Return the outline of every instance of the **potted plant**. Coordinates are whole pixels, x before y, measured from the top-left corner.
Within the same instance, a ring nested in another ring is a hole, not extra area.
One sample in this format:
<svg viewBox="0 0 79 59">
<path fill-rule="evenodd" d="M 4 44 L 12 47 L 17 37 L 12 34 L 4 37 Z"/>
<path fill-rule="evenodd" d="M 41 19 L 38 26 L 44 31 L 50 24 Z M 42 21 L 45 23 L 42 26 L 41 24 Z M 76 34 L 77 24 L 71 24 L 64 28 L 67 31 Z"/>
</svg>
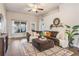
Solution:
<svg viewBox="0 0 79 59">
<path fill-rule="evenodd" d="M 79 25 L 72 26 L 66 25 L 65 25 L 67 29 L 66 30 L 66 34 L 68 35 L 69 47 L 72 47 L 73 43 L 72 41 L 74 40 L 74 36 L 77 35 L 79 35 L 78 31 Z"/>
</svg>

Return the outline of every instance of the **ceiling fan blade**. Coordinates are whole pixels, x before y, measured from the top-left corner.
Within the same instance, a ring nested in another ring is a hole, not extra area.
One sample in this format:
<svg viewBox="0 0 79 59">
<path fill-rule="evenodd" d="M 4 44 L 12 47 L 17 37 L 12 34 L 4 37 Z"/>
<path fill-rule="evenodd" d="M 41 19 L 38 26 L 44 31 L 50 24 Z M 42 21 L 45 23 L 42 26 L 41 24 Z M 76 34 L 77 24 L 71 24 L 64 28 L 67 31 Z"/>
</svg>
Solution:
<svg viewBox="0 0 79 59">
<path fill-rule="evenodd" d="M 35 12 L 38 13 L 38 11 Z"/>
<path fill-rule="evenodd" d="M 40 10 L 44 10 L 45 9 L 39 8 L 36 9 Z"/>
<path fill-rule="evenodd" d="M 29 12 L 33 10 L 31 9 L 29 10 L 27 11 Z"/>
</svg>

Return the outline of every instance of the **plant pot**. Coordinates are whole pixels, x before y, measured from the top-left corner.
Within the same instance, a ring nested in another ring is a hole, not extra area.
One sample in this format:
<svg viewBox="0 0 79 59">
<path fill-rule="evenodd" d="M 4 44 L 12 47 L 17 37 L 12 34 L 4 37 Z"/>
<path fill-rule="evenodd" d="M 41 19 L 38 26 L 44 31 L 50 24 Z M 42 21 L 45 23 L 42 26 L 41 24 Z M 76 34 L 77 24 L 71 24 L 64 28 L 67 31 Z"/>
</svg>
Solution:
<svg viewBox="0 0 79 59">
<path fill-rule="evenodd" d="M 69 40 L 69 45 L 68 43 L 69 47 L 73 47 L 73 42 L 71 42 L 75 39 L 71 38 Z"/>
<path fill-rule="evenodd" d="M 69 43 L 69 47 L 73 47 L 73 44 L 71 43 Z"/>
</svg>

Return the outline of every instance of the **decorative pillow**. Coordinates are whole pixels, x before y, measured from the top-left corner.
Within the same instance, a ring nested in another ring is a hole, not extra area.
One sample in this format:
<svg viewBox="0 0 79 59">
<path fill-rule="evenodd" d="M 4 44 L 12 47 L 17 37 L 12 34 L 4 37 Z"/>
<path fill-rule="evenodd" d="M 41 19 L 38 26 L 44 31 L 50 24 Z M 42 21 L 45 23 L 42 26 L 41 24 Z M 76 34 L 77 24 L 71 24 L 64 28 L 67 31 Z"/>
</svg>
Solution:
<svg viewBox="0 0 79 59">
<path fill-rule="evenodd" d="M 52 31 L 51 34 L 52 32 L 51 37 L 56 37 L 58 33 L 57 31 Z"/>
<path fill-rule="evenodd" d="M 51 32 L 44 32 L 44 36 L 49 37 L 51 37 Z"/>
<path fill-rule="evenodd" d="M 53 31 L 49 32 L 45 32 L 45 36 L 50 38 L 51 37 L 56 37 L 58 33 L 59 32 Z"/>
</svg>

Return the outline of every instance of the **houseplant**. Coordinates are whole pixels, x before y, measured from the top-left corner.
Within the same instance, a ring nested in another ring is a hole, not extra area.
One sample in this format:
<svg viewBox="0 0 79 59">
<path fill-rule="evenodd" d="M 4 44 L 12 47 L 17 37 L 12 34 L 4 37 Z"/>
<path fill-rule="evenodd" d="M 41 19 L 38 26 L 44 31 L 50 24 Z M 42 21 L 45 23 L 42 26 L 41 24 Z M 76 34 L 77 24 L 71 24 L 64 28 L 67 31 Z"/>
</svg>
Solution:
<svg viewBox="0 0 79 59">
<path fill-rule="evenodd" d="M 75 35 L 79 35 L 78 31 L 79 27 L 79 25 L 72 26 L 66 25 L 65 25 L 67 29 L 66 30 L 66 34 L 68 35 L 69 47 L 72 47 L 73 43 L 72 41 L 74 40 L 74 37 Z"/>
</svg>

